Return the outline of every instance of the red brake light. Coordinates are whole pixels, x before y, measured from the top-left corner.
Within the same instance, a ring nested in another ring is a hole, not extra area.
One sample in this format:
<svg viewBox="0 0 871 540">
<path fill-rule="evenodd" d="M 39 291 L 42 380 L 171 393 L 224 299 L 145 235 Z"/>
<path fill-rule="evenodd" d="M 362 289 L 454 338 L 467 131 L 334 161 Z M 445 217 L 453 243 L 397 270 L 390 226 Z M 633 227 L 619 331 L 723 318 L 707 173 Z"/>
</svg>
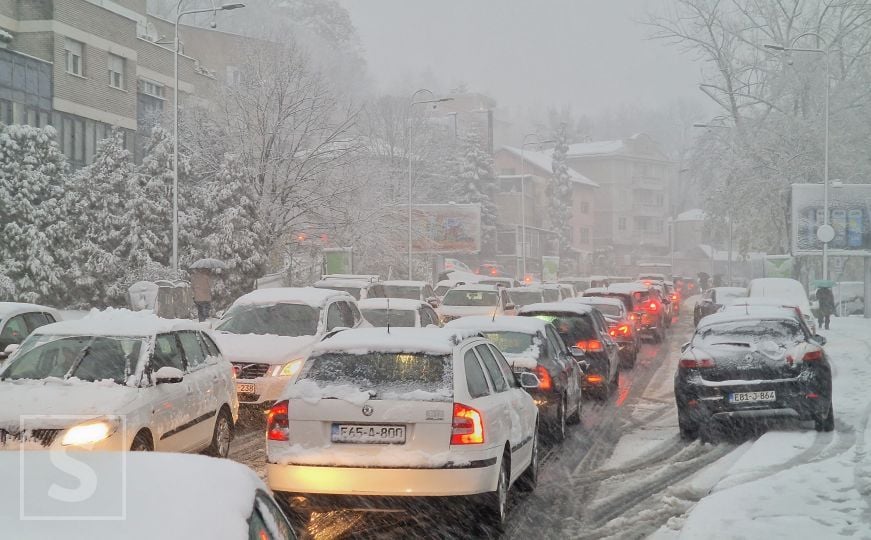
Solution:
<svg viewBox="0 0 871 540">
<path fill-rule="evenodd" d="M 716 366 L 713 360 L 709 358 L 703 358 L 699 359 L 695 358 L 681 358 L 679 364 L 681 368 L 690 369 L 711 368 Z"/>
<path fill-rule="evenodd" d="M 551 377 L 548 371 L 545 367 L 541 365 L 536 365 L 535 372 L 538 377 L 540 381 L 539 388 L 541 390 L 551 390 L 553 386 L 553 382 Z"/>
<path fill-rule="evenodd" d="M 454 403 L 451 437 L 451 445 L 482 444 L 484 440 L 483 421 L 480 412 L 468 406 L 458 403 Z"/>
<path fill-rule="evenodd" d="M 493 276 L 496 276 L 498 272 L 497 273 L 497 269 L 493 268 L 490 270 L 490 274 Z"/>
<path fill-rule="evenodd" d="M 675 302 L 677 302 L 679 299 L 679 297 L 677 293 L 673 293 L 671 296 L 671 300 Z"/>
<path fill-rule="evenodd" d="M 599 352 L 603 350 L 603 346 L 602 342 L 596 339 L 589 340 L 581 340 L 575 345 L 587 352 Z"/>
<path fill-rule="evenodd" d="M 277 403 L 270 408 L 267 414 L 267 439 L 275 441 L 289 441 L 288 401 L 284 400 Z"/>
<path fill-rule="evenodd" d="M 822 361 L 823 355 L 821 350 L 811 351 L 806 353 L 803 358 L 803 362 L 817 362 Z"/>
<path fill-rule="evenodd" d="M 650 312 L 656 312 L 658 309 L 658 304 L 655 302 L 650 302 L 647 307 Z"/>
<path fill-rule="evenodd" d="M 590 374 L 585 376 L 585 380 L 589 383 L 594 384 L 598 384 L 603 382 L 605 378 L 601 375 L 597 374 Z"/>
</svg>

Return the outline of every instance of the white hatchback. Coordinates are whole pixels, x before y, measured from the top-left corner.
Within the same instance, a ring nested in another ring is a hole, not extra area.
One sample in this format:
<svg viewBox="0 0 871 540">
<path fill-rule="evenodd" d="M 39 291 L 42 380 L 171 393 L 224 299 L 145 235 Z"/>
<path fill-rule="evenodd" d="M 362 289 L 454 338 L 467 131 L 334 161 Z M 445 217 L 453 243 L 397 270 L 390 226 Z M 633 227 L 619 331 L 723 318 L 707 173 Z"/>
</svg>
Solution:
<svg viewBox="0 0 871 540">
<path fill-rule="evenodd" d="M 52 324 L 38 328 L 26 339 L 0 372 L 0 394 L 4 397 L 0 413 L 0 450 L 60 448 L 91 450 L 153 450 L 183 452 L 207 452 L 224 458 L 228 453 L 238 410 L 232 369 L 208 334 L 194 321 L 161 319 L 149 312 L 108 309 L 102 312 L 94 312 L 82 319 Z"/>
<path fill-rule="evenodd" d="M 504 522 L 507 492 L 514 482 L 527 489 L 535 488 L 538 466 L 537 407 L 524 388 L 538 388 L 538 378 L 530 372 L 515 376 L 499 349 L 472 330 L 398 328 L 387 331 L 381 328 L 345 331 L 317 345 L 297 381 L 267 415 L 267 479 L 269 486 L 299 511 L 315 508 L 325 496 L 346 495 L 379 498 L 473 496 L 493 526 Z"/>
</svg>

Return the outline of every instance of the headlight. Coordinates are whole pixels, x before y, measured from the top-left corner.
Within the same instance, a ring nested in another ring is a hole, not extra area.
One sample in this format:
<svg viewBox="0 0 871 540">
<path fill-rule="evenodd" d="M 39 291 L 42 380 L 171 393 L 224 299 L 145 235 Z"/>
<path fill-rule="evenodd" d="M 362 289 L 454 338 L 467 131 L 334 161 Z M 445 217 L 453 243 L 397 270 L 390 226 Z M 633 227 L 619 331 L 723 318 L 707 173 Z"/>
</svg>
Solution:
<svg viewBox="0 0 871 540">
<path fill-rule="evenodd" d="M 82 446 L 92 444 L 106 439 L 116 431 L 116 425 L 108 421 L 97 421 L 78 425 L 71 428 L 66 432 L 62 440 L 62 445 L 67 446 L 71 445 Z"/>
<path fill-rule="evenodd" d="M 281 366 L 276 366 L 273 372 L 273 376 L 293 376 L 297 374 L 300 370 L 304 362 L 305 358 L 297 358 Z"/>
</svg>

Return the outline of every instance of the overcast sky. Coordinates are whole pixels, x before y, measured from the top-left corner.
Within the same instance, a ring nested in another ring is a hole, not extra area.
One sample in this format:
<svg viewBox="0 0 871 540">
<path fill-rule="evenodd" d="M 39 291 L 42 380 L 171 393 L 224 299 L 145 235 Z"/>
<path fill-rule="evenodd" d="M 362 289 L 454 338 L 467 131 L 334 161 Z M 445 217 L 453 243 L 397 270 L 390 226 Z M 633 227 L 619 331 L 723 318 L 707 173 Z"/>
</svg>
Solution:
<svg viewBox="0 0 871 540">
<path fill-rule="evenodd" d="M 430 71 L 445 89 L 464 81 L 471 89 L 488 93 L 502 105 L 538 108 L 568 104 L 577 112 L 592 112 L 626 103 L 654 105 L 677 96 L 689 96 L 705 104 L 698 89 L 700 66 L 690 57 L 662 43 L 645 39 L 649 29 L 637 23 L 651 6 L 650 0 L 343 0 L 361 37 L 371 76 L 380 90 L 395 90 L 408 86 L 402 80 Z"/>
</svg>

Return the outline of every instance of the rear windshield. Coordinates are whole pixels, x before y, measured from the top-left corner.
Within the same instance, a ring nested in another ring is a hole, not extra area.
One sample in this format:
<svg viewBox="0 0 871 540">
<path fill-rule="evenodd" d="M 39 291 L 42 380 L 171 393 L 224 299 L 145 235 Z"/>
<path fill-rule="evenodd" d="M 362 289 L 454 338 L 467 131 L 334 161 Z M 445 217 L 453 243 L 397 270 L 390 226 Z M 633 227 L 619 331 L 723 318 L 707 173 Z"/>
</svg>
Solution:
<svg viewBox="0 0 871 540">
<path fill-rule="evenodd" d="M 622 311 L 620 307 L 615 305 L 607 304 L 593 304 L 603 315 L 615 318 L 622 316 Z"/>
<path fill-rule="evenodd" d="M 362 287 L 347 287 L 329 286 L 321 284 L 322 285 L 315 285 L 317 288 L 333 290 L 346 292 L 352 295 L 355 299 L 360 300 Z"/>
<path fill-rule="evenodd" d="M 392 327 L 412 327 L 416 326 L 416 320 L 415 311 L 408 310 L 384 309 L 365 309 L 361 310 L 364 317 L 369 323 L 376 327 L 385 327 L 389 325 Z"/>
<path fill-rule="evenodd" d="M 305 304 L 290 304 L 282 303 L 269 305 L 240 305 L 231 307 L 224 316 L 216 330 L 237 334 L 248 334 L 275 335 L 293 337 L 314 335 L 317 331 L 319 319 L 319 310 Z"/>
<path fill-rule="evenodd" d="M 499 297 L 497 293 L 492 291 L 451 290 L 445 296 L 442 303 L 445 306 L 462 306 L 485 307 L 492 307 L 497 306 Z"/>
<path fill-rule="evenodd" d="M 387 298 L 400 298 L 418 300 L 421 298 L 421 291 L 420 287 L 414 286 L 407 286 L 385 285 L 384 290 Z"/>
<path fill-rule="evenodd" d="M 555 289 L 545 289 L 543 292 L 544 302 L 555 302 L 560 300 L 559 291 Z"/>
<path fill-rule="evenodd" d="M 563 314 L 553 315 L 541 313 L 542 314 L 532 314 L 537 318 L 544 320 L 553 324 L 567 346 L 574 346 L 580 341 L 585 341 L 598 338 L 595 331 L 592 320 L 589 315 L 579 315 Z"/>
<path fill-rule="evenodd" d="M 512 332 L 506 331 L 504 332 L 483 332 L 484 337 L 494 343 L 501 352 L 509 354 L 517 354 L 524 353 L 534 345 L 534 336 L 519 332 Z"/>
<path fill-rule="evenodd" d="M 543 302 L 543 296 L 541 291 L 532 290 L 526 291 L 519 290 L 521 291 L 508 291 L 508 295 L 511 302 L 517 306 L 524 306 Z"/>
<path fill-rule="evenodd" d="M 786 320 L 765 320 L 747 319 L 706 326 L 698 330 L 694 339 L 708 344 L 729 343 L 757 343 L 763 341 L 773 341 L 780 344 L 790 344 L 799 341 L 803 338 L 803 333 L 798 323 Z"/>
<path fill-rule="evenodd" d="M 613 298 L 618 299 L 622 301 L 627 311 L 633 311 L 633 306 L 631 298 L 628 295 L 600 293 L 585 293 L 583 297 L 592 297 Z"/>
<path fill-rule="evenodd" d="M 451 357 L 414 353 L 383 353 L 378 352 L 362 354 L 338 353 L 326 353 L 311 358 L 306 362 L 301 378 L 311 380 L 321 385 L 351 385 L 374 394 L 373 399 L 445 401 L 451 401 L 453 397 L 453 382 Z"/>
<path fill-rule="evenodd" d="M 444 296 L 447 291 L 451 288 L 450 286 L 442 285 L 437 287 L 436 287 L 434 291 L 435 295 L 440 296 Z"/>
</svg>

